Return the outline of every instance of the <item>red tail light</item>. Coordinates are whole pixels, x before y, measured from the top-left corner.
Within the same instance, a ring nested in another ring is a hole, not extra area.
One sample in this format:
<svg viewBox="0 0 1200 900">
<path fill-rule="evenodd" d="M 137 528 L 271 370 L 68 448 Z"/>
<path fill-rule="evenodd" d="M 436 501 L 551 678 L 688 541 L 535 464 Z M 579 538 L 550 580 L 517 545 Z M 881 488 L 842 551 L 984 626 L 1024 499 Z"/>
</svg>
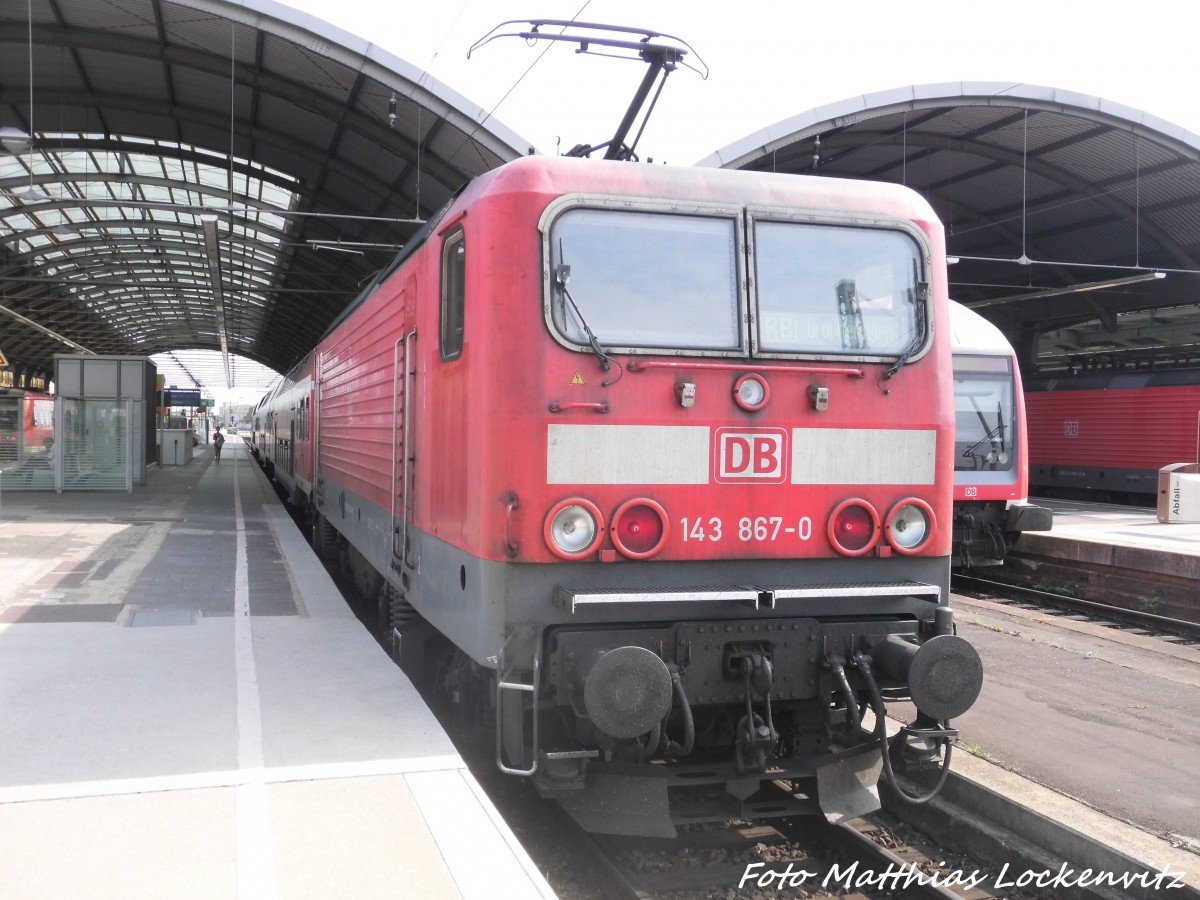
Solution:
<svg viewBox="0 0 1200 900">
<path fill-rule="evenodd" d="M 623 555 L 635 559 L 645 559 L 657 554 L 665 544 L 669 536 L 668 518 L 660 504 L 644 498 L 638 498 L 622 504 L 613 515 L 611 533 L 614 544 Z"/>
<path fill-rule="evenodd" d="M 832 512 L 828 521 L 828 537 L 838 552 L 848 556 L 860 556 L 870 551 L 878 541 L 880 536 L 880 518 L 875 509 L 863 500 L 850 499 L 842 502 Z"/>
</svg>

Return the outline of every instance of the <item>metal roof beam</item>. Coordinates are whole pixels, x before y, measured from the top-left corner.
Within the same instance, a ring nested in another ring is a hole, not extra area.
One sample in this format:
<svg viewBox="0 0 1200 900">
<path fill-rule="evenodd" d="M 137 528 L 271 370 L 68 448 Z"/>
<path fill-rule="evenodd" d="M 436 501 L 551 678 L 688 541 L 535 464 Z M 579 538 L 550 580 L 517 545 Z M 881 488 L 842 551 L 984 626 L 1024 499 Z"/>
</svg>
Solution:
<svg viewBox="0 0 1200 900">
<path fill-rule="evenodd" d="M 218 329 L 218 333 L 226 378 L 226 387 L 232 387 L 232 378 L 230 368 L 227 334 L 225 320 L 225 300 L 223 292 L 220 262 L 220 250 L 217 229 L 217 216 L 206 215 L 201 217 L 205 249 L 212 286 L 213 299 Z"/>
</svg>

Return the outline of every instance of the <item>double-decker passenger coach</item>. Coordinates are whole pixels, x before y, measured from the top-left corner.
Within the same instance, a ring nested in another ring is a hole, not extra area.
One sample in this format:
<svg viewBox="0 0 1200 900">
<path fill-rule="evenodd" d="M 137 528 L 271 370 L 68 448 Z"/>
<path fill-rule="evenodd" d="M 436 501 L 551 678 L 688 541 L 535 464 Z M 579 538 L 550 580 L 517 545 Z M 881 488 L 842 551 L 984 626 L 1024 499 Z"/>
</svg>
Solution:
<svg viewBox="0 0 1200 900">
<path fill-rule="evenodd" d="M 970 309 L 951 300 L 950 321 L 956 412 L 956 427 L 953 544 L 953 566 L 965 568 L 1000 565 L 1024 531 L 1049 531 L 1052 527 L 1052 510 L 1029 503 L 1029 444 L 1027 436 L 1025 399 L 1017 357 L 1010 343 L 996 326 Z"/>
<path fill-rule="evenodd" d="M 259 411 L 255 446 L 296 501 L 310 506 L 317 549 L 336 550 L 364 593 L 380 599 L 406 671 L 430 681 L 465 722 L 493 736 L 501 769 L 532 778 L 590 829 L 673 836 L 675 823 L 712 815 L 811 812 L 853 816 L 876 806 L 875 779 L 891 763 L 877 731 L 863 729 L 862 711 L 910 695 L 922 714 L 900 742 L 917 755 L 949 743 L 949 721 L 970 707 L 982 681 L 978 656 L 953 630 L 948 592 L 954 452 L 954 411 L 942 227 L 925 200 L 897 185 L 759 173 L 528 156 L 471 182 L 367 288 Z"/>
</svg>

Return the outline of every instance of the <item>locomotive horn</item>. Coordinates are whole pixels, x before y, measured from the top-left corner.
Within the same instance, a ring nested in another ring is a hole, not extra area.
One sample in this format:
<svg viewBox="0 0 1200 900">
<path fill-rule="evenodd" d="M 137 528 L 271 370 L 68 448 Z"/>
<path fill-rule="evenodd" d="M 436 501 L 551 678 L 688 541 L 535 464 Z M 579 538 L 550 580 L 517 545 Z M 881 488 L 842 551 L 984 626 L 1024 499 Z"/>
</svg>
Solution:
<svg viewBox="0 0 1200 900">
<path fill-rule="evenodd" d="M 584 681 L 584 705 L 592 722 L 603 732 L 617 738 L 633 738 L 648 732 L 670 712 L 672 701 L 672 681 L 667 666 L 656 654 L 645 648 L 637 646 L 624 646 L 604 653 L 588 673 Z"/>
<path fill-rule="evenodd" d="M 933 637 L 920 645 L 913 644 L 896 635 L 889 635 L 884 642 L 874 647 L 871 654 L 874 665 L 888 678 L 907 682 L 913 702 L 922 713 L 941 721 L 959 716 L 971 707 L 980 693 L 983 678 L 982 663 L 976 650 L 969 642 L 955 635 L 945 634 Z"/>
</svg>

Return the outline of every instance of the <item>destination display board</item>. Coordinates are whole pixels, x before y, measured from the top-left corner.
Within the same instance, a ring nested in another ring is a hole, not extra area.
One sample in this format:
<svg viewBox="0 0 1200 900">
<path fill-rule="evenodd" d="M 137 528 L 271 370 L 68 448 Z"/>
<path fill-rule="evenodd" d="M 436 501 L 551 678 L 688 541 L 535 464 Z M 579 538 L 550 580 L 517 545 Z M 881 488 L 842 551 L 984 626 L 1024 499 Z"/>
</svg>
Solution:
<svg viewBox="0 0 1200 900">
<path fill-rule="evenodd" d="M 163 390 L 163 405 L 167 407 L 184 407 L 197 408 L 201 406 L 200 390 L 194 390 L 171 388 Z"/>
</svg>

